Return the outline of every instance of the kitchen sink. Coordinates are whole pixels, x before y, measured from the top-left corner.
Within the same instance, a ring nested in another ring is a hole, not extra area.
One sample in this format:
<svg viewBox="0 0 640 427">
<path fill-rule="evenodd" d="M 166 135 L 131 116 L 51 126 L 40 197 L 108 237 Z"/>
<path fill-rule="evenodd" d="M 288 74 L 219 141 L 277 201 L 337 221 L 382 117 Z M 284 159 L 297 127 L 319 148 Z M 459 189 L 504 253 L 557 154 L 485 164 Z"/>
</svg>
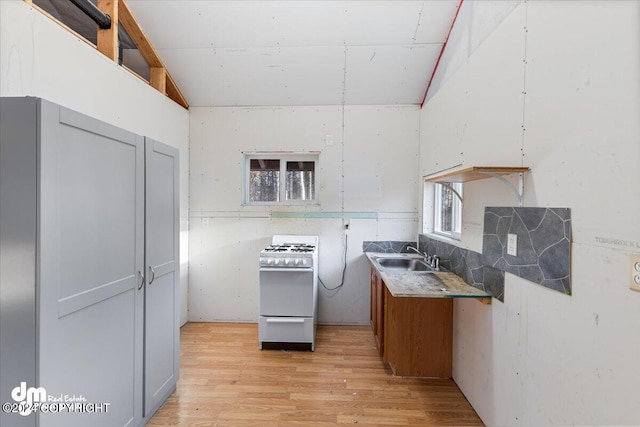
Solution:
<svg viewBox="0 0 640 427">
<path fill-rule="evenodd" d="M 404 257 L 380 257 L 375 260 L 384 271 L 400 271 L 423 272 L 435 272 L 436 270 L 420 259 Z"/>
</svg>

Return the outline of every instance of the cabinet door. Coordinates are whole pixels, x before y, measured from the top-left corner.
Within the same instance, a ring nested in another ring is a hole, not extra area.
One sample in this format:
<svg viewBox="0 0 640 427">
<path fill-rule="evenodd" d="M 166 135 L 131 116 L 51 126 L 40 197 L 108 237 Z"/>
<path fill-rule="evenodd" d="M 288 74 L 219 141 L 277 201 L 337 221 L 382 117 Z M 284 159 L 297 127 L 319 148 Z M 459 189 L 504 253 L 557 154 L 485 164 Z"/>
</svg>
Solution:
<svg viewBox="0 0 640 427">
<path fill-rule="evenodd" d="M 37 149 L 36 100 L 32 98 L 0 98 L 0 380 L 0 402 L 13 402 L 10 391 L 24 381 L 31 386 L 36 385 L 36 293 L 37 191 Z M 15 413 L 0 411 L 0 426 L 25 427 L 36 427 L 35 415 L 25 416 Z"/>
<path fill-rule="evenodd" d="M 376 333 L 377 342 L 379 353 L 382 357 L 384 354 L 384 346 L 385 348 L 384 333 L 385 326 L 384 319 L 384 308 L 385 306 L 384 291 L 386 288 L 384 283 L 381 277 L 377 275 L 376 280 L 376 311 L 375 315 L 376 319 Z"/>
<path fill-rule="evenodd" d="M 143 270 L 143 220 L 144 140 L 139 136 L 45 101 L 40 101 L 40 142 L 39 209 L 38 294 L 39 300 L 38 385 L 46 390 L 48 397 L 74 396 L 88 403 L 109 403 L 108 411 L 92 413 L 39 413 L 39 426 L 127 426 L 137 424 L 142 414 L 142 320 L 143 296 L 141 274 Z"/>
<path fill-rule="evenodd" d="M 178 171 L 178 150 L 174 148 L 150 139 L 146 138 L 145 145 L 146 181 L 146 198 L 145 215 L 146 219 L 145 238 L 145 254 L 146 276 L 145 299 L 145 398 L 144 412 L 146 416 L 154 412 L 174 388 L 178 377 L 179 363 L 179 307 L 178 296 L 179 274 L 179 206 Z"/>
<path fill-rule="evenodd" d="M 376 314 L 376 271 L 374 267 L 371 267 L 370 288 L 370 323 L 375 337 L 376 331 L 376 319 L 377 321 Z"/>
<path fill-rule="evenodd" d="M 400 376 L 444 378 L 451 378 L 452 370 L 452 342 L 453 298 L 428 298 L 394 297 L 385 289 L 384 330 L 385 359 L 389 364 L 394 374 Z"/>
<path fill-rule="evenodd" d="M 370 321 L 379 354 L 383 356 L 384 346 L 384 333 L 383 335 L 384 325 L 383 313 L 384 307 L 384 297 L 383 293 L 384 283 L 374 267 L 371 267 L 370 301 Z"/>
</svg>

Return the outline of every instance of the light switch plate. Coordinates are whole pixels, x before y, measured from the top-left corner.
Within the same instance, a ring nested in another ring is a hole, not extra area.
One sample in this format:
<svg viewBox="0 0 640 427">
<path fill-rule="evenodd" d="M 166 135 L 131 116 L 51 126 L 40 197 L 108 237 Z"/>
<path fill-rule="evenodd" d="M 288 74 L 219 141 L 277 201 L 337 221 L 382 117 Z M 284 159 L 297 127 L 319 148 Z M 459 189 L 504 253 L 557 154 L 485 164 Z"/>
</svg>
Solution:
<svg viewBox="0 0 640 427">
<path fill-rule="evenodd" d="M 640 254 L 632 254 L 630 257 L 630 289 L 640 292 Z"/>
<path fill-rule="evenodd" d="M 513 256 L 517 256 L 517 234 L 508 234 L 507 237 L 508 237 L 507 242 L 507 254 Z"/>
<path fill-rule="evenodd" d="M 332 134 L 329 134 L 325 135 L 325 142 L 327 146 L 333 146 L 334 144 L 334 137 Z"/>
</svg>

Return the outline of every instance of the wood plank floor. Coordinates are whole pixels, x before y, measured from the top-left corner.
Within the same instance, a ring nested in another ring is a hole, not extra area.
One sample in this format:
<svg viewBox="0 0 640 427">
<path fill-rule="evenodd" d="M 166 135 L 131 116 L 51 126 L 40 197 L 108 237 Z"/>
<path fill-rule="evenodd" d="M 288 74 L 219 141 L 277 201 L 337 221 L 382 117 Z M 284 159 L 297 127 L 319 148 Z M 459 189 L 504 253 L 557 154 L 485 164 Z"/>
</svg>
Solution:
<svg viewBox="0 0 640 427">
<path fill-rule="evenodd" d="M 371 328 L 358 326 L 318 326 L 315 352 L 287 352 L 280 350 L 258 350 L 257 324 L 211 323 L 189 323 L 181 328 L 181 375 L 176 391 L 150 421 L 147 426 L 331 426 L 353 424 L 360 426 L 472 426 L 483 425 L 480 419 L 452 380 L 431 380 L 394 377 L 381 361 L 377 353 Z"/>
</svg>

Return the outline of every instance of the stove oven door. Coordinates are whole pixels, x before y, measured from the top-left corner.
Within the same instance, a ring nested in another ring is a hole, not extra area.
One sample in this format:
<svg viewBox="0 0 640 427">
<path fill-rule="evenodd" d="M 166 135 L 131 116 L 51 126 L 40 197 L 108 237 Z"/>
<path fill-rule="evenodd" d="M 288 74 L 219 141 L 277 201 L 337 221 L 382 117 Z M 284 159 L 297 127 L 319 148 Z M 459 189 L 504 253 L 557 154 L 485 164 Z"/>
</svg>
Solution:
<svg viewBox="0 0 640 427">
<path fill-rule="evenodd" d="M 260 268 L 260 316 L 314 317 L 314 272 L 312 268 Z"/>
</svg>

